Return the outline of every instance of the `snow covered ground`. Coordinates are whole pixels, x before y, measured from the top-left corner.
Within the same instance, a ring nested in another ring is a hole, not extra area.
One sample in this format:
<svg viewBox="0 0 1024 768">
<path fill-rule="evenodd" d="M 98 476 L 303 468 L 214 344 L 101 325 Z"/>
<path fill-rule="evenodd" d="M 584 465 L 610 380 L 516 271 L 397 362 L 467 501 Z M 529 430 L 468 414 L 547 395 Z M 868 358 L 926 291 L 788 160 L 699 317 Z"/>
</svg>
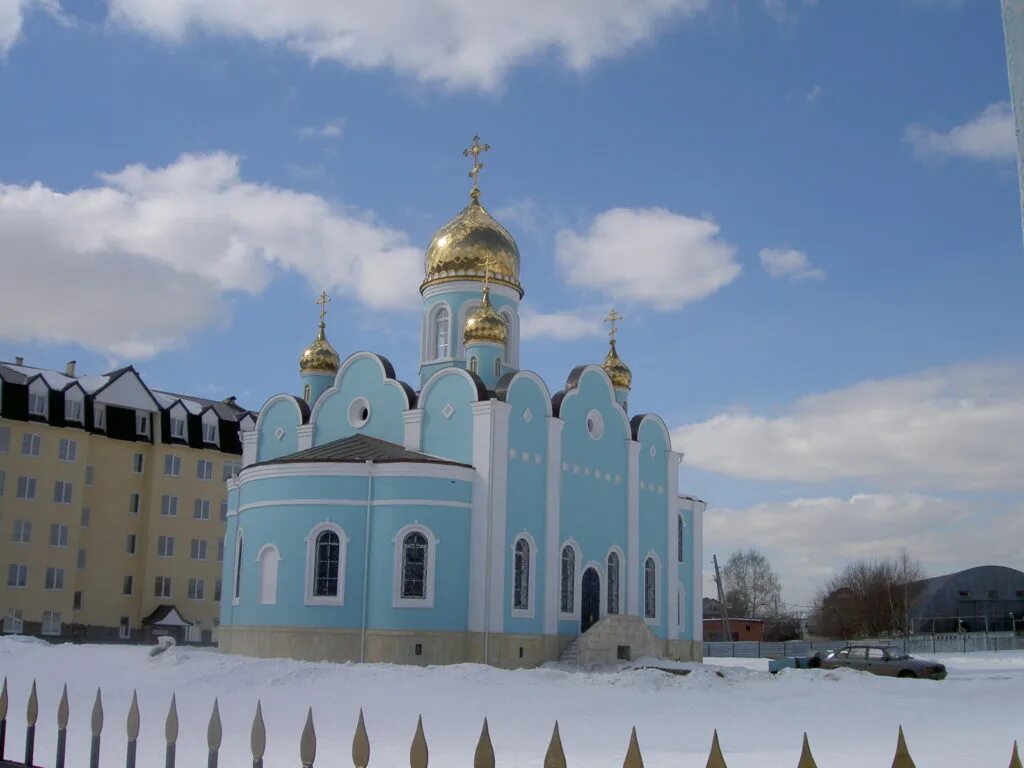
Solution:
<svg viewBox="0 0 1024 768">
<path fill-rule="evenodd" d="M 763 660 L 716 659 L 682 677 L 651 669 L 587 672 L 551 666 L 536 670 L 504 671 L 476 665 L 424 668 L 246 659 L 203 649 L 178 648 L 151 659 L 145 647 L 46 644 L 36 639 L 0 637 L 0 672 L 10 684 L 9 755 L 23 750 L 25 701 L 33 678 L 37 678 L 41 705 L 37 764 L 52 765 L 57 702 L 66 681 L 71 703 L 69 763 L 78 767 L 88 753 L 89 715 L 97 684 L 102 686 L 106 721 L 103 740 L 104 764 L 115 765 L 124 758 L 125 718 L 133 689 L 138 689 L 142 720 L 139 753 L 141 766 L 162 765 L 164 721 L 172 691 L 176 693 L 181 724 L 178 766 L 206 765 L 205 732 L 214 696 L 218 696 L 225 732 L 220 764 L 225 768 L 249 766 L 249 731 L 257 699 L 261 699 L 268 730 L 267 767 L 298 766 L 298 742 L 308 705 L 313 707 L 319 743 L 317 766 L 350 766 L 350 747 L 359 708 L 363 707 L 372 747 L 371 766 L 405 766 L 417 716 L 422 713 L 432 766 L 470 766 L 483 716 L 487 716 L 499 766 L 540 766 L 557 718 L 569 766 L 620 766 L 634 724 L 647 768 L 701 768 L 705 764 L 712 732 L 717 727 L 729 768 L 794 768 L 805 729 L 819 765 L 829 768 L 883 768 L 891 764 L 898 724 L 904 727 L 911 752 L 920 768 L 1007 765 L 1014 738 L 1024 743 L 1024 652 L 941 657 L 951 675 L 943 682 L 881 678 L 850 671 L 788 670 L 771 677 Z"/>
</svg>

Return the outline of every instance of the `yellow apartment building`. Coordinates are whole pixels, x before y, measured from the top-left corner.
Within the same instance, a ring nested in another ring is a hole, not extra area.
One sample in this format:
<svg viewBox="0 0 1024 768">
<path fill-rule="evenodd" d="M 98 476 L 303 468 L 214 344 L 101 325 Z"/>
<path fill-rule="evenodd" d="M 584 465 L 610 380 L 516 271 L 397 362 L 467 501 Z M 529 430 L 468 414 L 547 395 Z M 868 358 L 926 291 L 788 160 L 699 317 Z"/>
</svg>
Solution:
<svg viewBox="0 0 1024 768">
<path fill-rule="evenodd" d="M 158 634 L 173 634 L 179 641 L 216 642 L 226 509 L 226 480 L 240 470 L 242 433 L 255 427 L 255 416 L 229 399 L 221 402 L 149 389 L 131 366 L 95 376 L 77 376 L 73 361 L 61 372 L 30 367 L 19 358 L 13 363 L 0 362 L 0 611 L 4 631 L 93 640 L 147 640 Z"/>
</svg>

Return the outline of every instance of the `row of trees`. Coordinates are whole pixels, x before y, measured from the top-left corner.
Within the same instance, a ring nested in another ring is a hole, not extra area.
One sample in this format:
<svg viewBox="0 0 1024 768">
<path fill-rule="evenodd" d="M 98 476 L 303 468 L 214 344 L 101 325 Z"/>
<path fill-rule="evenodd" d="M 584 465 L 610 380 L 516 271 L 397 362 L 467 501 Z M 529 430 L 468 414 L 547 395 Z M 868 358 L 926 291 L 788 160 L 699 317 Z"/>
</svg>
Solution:
<svg viewBox="0 0 1024 768">
<path fill-rule="evenodd" d="M 864 637 L 903 634 L 911 632 L 909 613 L 915 594 L 915 585 L 924 578 L 922 566 L 902 549 L 896 557 L 854 561 L 824 583 L 815 596 L 808 614 L 811 633 L 836 638 Z M 759 619 L 764 622 L 765 640 L 783 640 L 797 638 L 800 633 L 801 618 L 782 601 L 781 583 L 766 556 L 756 549 L 733 551 L 722 570 L 723 589 L 726 609 L 730 617 Z"/>
</svg>

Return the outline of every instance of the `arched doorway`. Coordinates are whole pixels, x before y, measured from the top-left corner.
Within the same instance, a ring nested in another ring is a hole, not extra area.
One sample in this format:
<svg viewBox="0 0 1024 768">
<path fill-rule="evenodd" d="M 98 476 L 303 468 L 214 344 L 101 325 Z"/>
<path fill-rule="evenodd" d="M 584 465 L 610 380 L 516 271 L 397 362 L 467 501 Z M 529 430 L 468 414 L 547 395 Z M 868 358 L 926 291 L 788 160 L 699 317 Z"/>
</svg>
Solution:
<svg viewBox="0 0 1024 768">
<path fill-rule="evenodd" d="M 581 633 L 585 633 L 588 629 L 600 619 L 600 577 L 595 567 L 587 567 L 582 576 L 581 613 Z"/>
</svg>

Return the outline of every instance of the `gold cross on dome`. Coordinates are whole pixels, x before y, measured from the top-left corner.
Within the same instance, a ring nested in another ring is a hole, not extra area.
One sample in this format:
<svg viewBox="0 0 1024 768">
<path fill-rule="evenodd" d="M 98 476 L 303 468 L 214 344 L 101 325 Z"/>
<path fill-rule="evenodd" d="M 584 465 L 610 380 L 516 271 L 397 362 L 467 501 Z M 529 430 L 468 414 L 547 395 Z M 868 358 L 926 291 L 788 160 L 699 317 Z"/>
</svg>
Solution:
<svg viewBox="0 0 1024 768">
<path fill-rule="evenodd" d="M 484 268 L 484 278 L 485 288 L 489 283 L 490 277 L 496 270 L 498 263 L 493 254 L 489 253 L 483 258 L 482 265 Z"/>
<path fill-rule="evenodd" d="M 472 157 L 473 165 L 468 175 L 473 181 L 473 185 L 471 191 L 471 195 L 474 199 L 479 197 L 478 177 L 480 170 L 484 167 L 479 159 L 479 155 L 483 152 L 489 151 L 491 148 L 489 144 L 481 144 L 479 135 L 474 135 L 472 145 L 463 151 L 464 157 Z"/>
<path fill-rule="evenodd" d="M 614 342 L 617 332 L 617 322 L 625 318 L 613 307 L 605 317 L 604 320 L 610 325 L 609 336 Z"/>
<path fill-rule="evenodd" d="M 331 299 L 327 295 L 326 291 L 322 291 L 320 296 L 316 303 L 320 306 L 320 323 L 324 325 L 324 320 L 327 310 L 327 304 L 331 302 Z"/>
</svg>

